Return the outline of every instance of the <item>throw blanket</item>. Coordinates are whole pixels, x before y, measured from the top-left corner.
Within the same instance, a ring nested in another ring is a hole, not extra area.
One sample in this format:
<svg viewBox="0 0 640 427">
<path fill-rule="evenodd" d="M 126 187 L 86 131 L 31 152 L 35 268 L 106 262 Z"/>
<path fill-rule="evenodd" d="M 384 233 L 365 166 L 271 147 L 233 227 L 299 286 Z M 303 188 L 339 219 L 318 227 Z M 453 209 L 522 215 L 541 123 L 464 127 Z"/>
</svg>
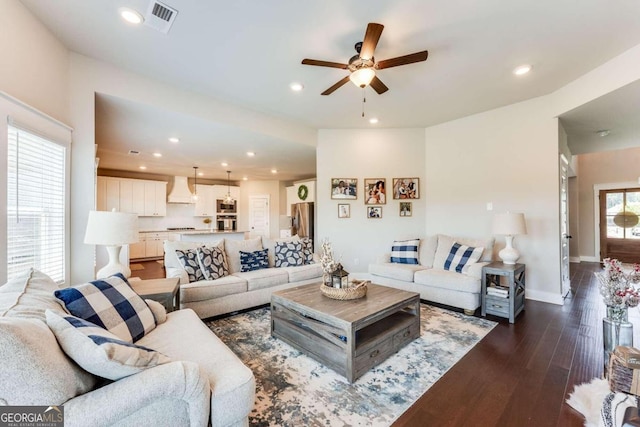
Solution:
<svg viewBox="0 0 640 427">
<path fill-rule="evenodd" d="M 637 405 L 637 397 L 621 393 L 614 393 L 610 392 L 608 380 L 596 378 L 589 383 L 582 384 L 575 387 L 567 402 L 570 406 L 582 414 L 585 418 L 585 427 L 618 427 L 622 426 L 622 422 L 626 408 Z"/>
</svg>

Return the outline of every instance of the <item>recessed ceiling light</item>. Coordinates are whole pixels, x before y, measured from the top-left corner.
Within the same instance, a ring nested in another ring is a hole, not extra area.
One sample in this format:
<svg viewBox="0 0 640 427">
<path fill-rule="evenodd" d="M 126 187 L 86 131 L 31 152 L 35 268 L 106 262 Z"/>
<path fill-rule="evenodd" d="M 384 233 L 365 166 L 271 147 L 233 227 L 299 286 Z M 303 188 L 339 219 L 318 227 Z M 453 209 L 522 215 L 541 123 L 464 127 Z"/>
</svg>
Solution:
<svg viewBox="0 0 640 427">
<path fill-rule="evenodd" d="M 276 174 L 278 172 L 277 169 L 271 169 L 271 172 L 272 174 Z"/>
<path fill-rule="evenodd" d="M 247 156 L 251 157 L 255 156 L 255 152 L 252 152 L 250 151 L 246 153 L 247 155 Z"/>
<path fill-rule="evenodd" d="M 610 130 L 606 129 L 602 129 L 604 130 L 599 130 L 595 132 L 601 137 L 605 137 L 609 135 L 610 134 Z"/>
<path fill-rule="evenodd" d="M 173 143 L 179 143 L 180 141 L 180 139 L 175 137 L 171 137 L 170 139 L 169 137 L 169 141 Z"/>
<path fill-rule="evenodd" d="M 295 82 L 294 82 L 290 84 L 291 91 L 292 90 L 296 92 L 297 92 L 301 91 L 304 87 L 301 83 Z"/>
<path fill-rule="evenodd" d="M 243 176 L 243 181 L 247 181 L 248 179 L 249 178 L 245 176 L 244 178 Z"/>
<path fill-rule="evenodd" d="M 531 71 L 532 67 L 531 65 L 526 64 L 516 67 L 513 71 L 513 73 L 516 75 L 522 75 L 526 74 Z"/>
<path fill-rule="evenodd" d="M 202 172 L 198 172 L 198 176 L 204 176 L 204 173 Z"/>
<path fill-rule="evenodd" d="M 162 154 L 158 152 L 154 152 L 153 155 L 154 157 L 158 158 L 162 157 Z"/>
<path fill-rule="evenodd" d="M 148 169 L 147 168 L 146 166 L 139 166 L 139 169 L 144 170 Z"/>
<path fill-rule="evenodd" d="M 370 120 L 369 118 L 369 122 L 372 124 L 376 124 L 380 121 L 376 118 L 371 118 Z"/>
<path fill-rule="evenodd" d="M 144 21 L 144 19 L 141 14 L 134 10 L 127 8 L 120 8 L 119 11 L 121 17 L 126 21 L 132 24 L 138 25 Z"/>
<path fill-rule="evenodd" d="M 228 163 L 227 162 L 223 162 L 222 161 L 221 166 L 226 167 L 228 166 Z"/>
</svg>

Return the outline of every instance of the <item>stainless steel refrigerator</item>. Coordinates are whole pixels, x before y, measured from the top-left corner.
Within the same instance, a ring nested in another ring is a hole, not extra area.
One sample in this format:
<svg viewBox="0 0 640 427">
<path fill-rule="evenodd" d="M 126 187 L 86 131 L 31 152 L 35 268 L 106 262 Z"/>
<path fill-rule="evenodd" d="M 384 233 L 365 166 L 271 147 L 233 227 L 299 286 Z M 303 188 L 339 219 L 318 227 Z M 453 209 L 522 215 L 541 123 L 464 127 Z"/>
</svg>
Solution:
<svg viewBox="0 0 640 427">
<path fill-rule="evenodd" d="M 297 203 L 291 205 L 291 211 L 292 223 L 291 234 L 293 235 L 297 234 L 301 238 L 308 237 L 312 239 L 314 238 L 314 203 Z M 313 243 L 315 247 L 315 241 Z"/>
</svg>

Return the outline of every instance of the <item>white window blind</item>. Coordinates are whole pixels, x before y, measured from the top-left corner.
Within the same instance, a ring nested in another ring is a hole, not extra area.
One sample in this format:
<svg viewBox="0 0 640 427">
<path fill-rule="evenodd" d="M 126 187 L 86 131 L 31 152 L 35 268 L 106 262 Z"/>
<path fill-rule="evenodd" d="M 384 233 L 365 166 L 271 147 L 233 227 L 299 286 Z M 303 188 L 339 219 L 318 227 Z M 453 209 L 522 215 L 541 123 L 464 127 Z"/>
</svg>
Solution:
<svg viewBox="0 0 640 427">
<path fill-rule="evenodd" d="M 9 280 L 31 266 L 45 273 L 58 282 L 63 282 L 65 278 L 65 234 L 66 148 L 42 137 L 16 127 L 8 126 L 7 191 L 7 275 Z"/>
</svg>

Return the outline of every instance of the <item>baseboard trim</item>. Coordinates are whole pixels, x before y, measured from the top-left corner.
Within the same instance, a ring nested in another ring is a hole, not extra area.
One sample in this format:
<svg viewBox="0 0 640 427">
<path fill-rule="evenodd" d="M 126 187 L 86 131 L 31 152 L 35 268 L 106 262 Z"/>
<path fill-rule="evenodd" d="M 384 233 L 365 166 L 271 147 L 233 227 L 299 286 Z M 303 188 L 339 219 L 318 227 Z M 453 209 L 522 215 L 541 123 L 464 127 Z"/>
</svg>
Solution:
<svg viewBox="0 0 640 427">
<path fill-rule="evenodd" d="M 526 289 L 525 294 L 525 298 L 528 299 L 548 303 L 558 305 L 564 305 L 564 300 L 562 295 L 548 292 Z"/>
<path fill-rule="evenodd" d="M 577 257 L 569 257 L 570 264 L 571 263 L 579 263 L 581 262 L 581 258 L 579 256 Z"/>
<path fill-rule="evenodd" d="M 580 256 L 581 263 L 582 262 L 600 262 L 600 261 L 599 257 L 591 256 Z"/>
</svg>

